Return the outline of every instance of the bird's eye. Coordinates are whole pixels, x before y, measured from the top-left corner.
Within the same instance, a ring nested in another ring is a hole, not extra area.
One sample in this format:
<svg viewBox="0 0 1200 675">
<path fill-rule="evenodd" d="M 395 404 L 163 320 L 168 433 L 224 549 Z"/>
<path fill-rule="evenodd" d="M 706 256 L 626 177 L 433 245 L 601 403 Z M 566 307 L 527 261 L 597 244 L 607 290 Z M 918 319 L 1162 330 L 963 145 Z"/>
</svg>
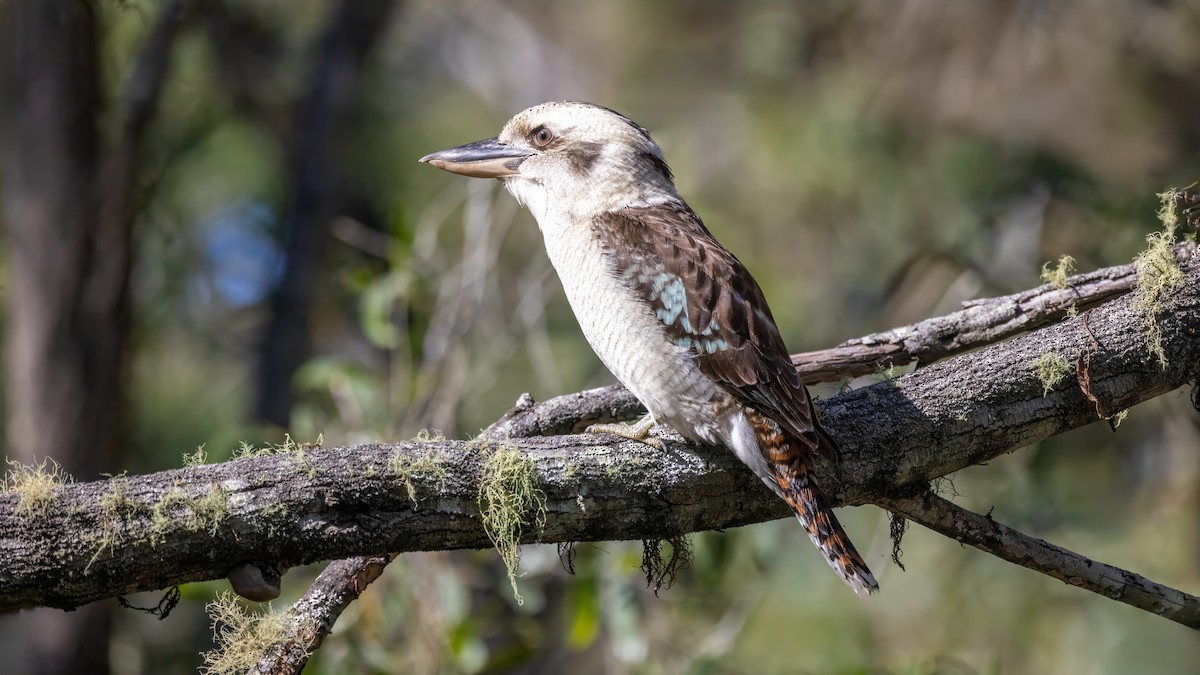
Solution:
<svg viewBox="0 0 1200 675">
<path fill-rule="evenodd" d="M 532 133 L 532 141 L 536 146 L 544 148 L 555 138 L 554 133 L 546 127 L 540 127 Z"/>
</svg>

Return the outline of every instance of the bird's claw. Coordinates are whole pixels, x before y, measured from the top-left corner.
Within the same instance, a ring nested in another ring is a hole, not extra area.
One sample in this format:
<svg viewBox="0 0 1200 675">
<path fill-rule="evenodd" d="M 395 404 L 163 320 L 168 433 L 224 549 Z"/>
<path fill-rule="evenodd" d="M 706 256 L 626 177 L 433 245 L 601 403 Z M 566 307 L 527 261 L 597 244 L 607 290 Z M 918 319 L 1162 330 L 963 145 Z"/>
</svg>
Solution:
<svg viewBox="0 0 1200 675">
<path fill-rule="evenodd" d="M 605 433 L 643 443 L 657 449 L 665 451 L 665 447 L 660 439 L 649 435 L 655 424 L 653 416 L 648 414 L 637 422 L 628 424 L 618 423 L 592 425 L 586 428 L 586 433 Z"/>
</svg>

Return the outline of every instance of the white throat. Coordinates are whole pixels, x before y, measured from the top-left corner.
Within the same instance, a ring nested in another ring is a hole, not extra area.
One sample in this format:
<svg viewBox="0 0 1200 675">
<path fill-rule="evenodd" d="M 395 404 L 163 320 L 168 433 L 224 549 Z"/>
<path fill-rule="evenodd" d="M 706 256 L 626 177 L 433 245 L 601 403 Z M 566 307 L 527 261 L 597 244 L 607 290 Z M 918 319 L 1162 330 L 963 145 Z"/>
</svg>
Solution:
<svg viewBox="0 0 1200 675">
<path fill-rule="evenodd" d="M 536 181 L 518 176 L 506 179 L 503 182 L 505 187 L 521 205 L 529 209 L 535 218 L 541 230 L 545 231 L 544 223 L 550 220 L 550 207 L 551 199 L 544 184 Z"/>
</svg>

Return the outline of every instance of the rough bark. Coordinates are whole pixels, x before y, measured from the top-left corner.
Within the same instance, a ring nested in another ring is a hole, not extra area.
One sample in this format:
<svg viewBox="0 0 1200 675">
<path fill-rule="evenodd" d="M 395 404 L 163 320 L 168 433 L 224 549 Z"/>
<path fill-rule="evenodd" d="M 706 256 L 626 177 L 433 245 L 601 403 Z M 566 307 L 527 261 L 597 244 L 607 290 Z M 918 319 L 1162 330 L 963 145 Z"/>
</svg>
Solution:
<svg viewBox="0 0 1200 675">
<path fill-rule="evenodd" d="M 238 563 L 255 560 L 286 566 L 359 554 L 492 546 L 479 517 L 478 495 L 497 456 L 532 461 L 547 512 L 543 529 L 525 528 L 518 539 L 524 543 L 666 538 L 699 530 L 726 528 L 784 516 L 787 509 L 727 452 L 672 442 L 668 453 L 606 436 L 584 435 L 481 441 L 441 441 L 294 450 L 270 456 L 60 488 L 44 512 L 23 512 L 17 494 L 0 497 L 0 610 L 45 605 L 68 608 L 105 597 L 223 576 Z M 1080 353 L 1090 353 L 1089 382 L 1108 410 L 1122 410 L 1194 380 L 1200 357 L 1200 262 L 1190 260 L 1184 287 L 1171 297 L 1158 321 L 1169 366 L 1164 369 L 1147 354 L 1144 317 L 1126 296 L 1030 334 L 820 402 L 820 413 L 844 452 L 840 464 L 819 463 L 819 479 L 835 504 L 856 505 L 906 497 L 935 478 L 1096 420 L 1096 407 L 1069 376 L 1045 394 L 1030 364 L 1037 357 L 1054 351 L 1072 363 Z"/>
</svg>

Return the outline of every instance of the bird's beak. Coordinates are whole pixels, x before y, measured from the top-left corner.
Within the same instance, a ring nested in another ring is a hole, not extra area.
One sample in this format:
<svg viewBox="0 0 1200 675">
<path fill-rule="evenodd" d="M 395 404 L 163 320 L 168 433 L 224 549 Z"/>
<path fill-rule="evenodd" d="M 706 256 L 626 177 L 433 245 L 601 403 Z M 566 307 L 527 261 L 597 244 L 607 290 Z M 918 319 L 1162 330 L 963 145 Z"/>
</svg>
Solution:
<svg viewBox="0 0 1200 675">
<path fill-rule="evenodd" d="M 490 138 L 484 140 L 429 154 L 418 160 L 446 171 L 467 176 L 485 178 L 496 178 L 517 175 L 520 164 L 531 155 L 532 151 L 499 142 L 497 138 Z"/>
</svg>

